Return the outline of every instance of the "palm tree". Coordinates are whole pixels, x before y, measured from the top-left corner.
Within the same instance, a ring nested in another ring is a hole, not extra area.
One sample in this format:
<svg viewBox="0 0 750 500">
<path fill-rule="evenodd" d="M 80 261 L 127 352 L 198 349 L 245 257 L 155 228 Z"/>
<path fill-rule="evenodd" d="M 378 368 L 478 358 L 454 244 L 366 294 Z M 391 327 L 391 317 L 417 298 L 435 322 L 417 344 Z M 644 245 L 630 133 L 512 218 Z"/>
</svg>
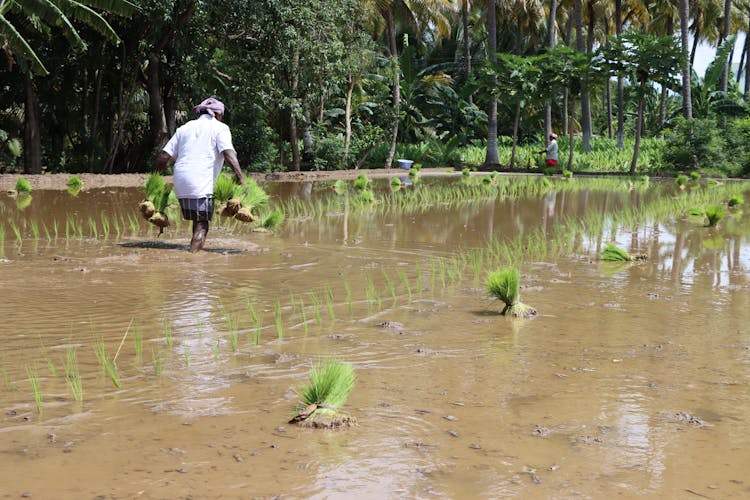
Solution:
<svg viewBox="0 0 750 500">
<path fill-rule="evenodd" d="M 391 132 L 391 144 L 385 163 L 385 168 L 391 168 L 398 138 L 400 106 L 400 73 L 398 57 L 398 48 L 396 32 L 397 28 L 396 23 L 397 14 L 401 13 L 405 15 L 409 23 L 416 26 L 419 33 L 423 33 L 430 29 L 441 35 L 446 35 L 450 32 L 447 18 L 444 14 L 453 8 L 451 0 L 368 0 L 369 8 L 378 12 L 383 17 L 387 52 L 393 71 L 392 107 L 394 114 Z"/>
<path fill-rule="evenodd" d="M 690 82 L 692 69 L 691 68 L 692 61 L 688 54 L 690 9 L 689 8 L 689 0 L 679 0 L 680 31 L 681 35 L 681 48 L 683 56 L 682 65 L 682 87 L 683 113 L 686 119 L 692 119 L 692 103 Z"/>
<path fill-rule="evenodd" d="M 488 111 L 487 150 L 484 164 L 491 167 L 499 164 L 499 159 L 497 137 L 497 129 L 498 125 L 497 112 L 497 97 L 493 94 L 489 98 Z M 496 4 L 495 0 L 488 0 L 487 19 L 488 41 L 488 57 L 491 62 L 496 62 L 497 41 L 496 8 Z M 490 83 L 493 89 L 496 78 L 492 75 Z"/>
<path fill-rule="evenodd" d="M 39 174 L 42 169 L 39 102 L 34 81 L 34 75 L 47 76 L 49 72 L 25 38 L 13 25 L 5 15 L 10 13 L 29 20 L 29 25 L 36 27 L 38 20 L 50 27 L 59 28 L 73 48 L 80 51 L 86 50 L 87 45 L 71 22 L 77 20 L 89 26 L 114 43 L 119 43 L 120 39 L 110 25 L 93 7 L 119 15 L 129 16 L 137 7 L 126 0 L 112 0 L 108 2 L 93 0 L 40 0 L 33 2 L 23 2 L 11 0 L 0 0 L 0 37 L 3 41 L 9 67 L 13 68 L 14 56 L 19 58 L 19 66 L 23 74 L 25 94 L 24 131 L 24 172 L 30 174 Z"/>
</svg>

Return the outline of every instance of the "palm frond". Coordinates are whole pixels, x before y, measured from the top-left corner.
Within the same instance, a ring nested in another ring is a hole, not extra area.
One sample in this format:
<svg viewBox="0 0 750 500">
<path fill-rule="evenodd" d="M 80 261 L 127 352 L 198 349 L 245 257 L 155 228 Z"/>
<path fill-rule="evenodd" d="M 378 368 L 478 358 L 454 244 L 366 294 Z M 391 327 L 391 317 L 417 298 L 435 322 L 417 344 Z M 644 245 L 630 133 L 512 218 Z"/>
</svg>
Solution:
<svg viewBox="0 0 750 500">
<path fill-rule="evenodd" d="M 31 48 L 23 37 L 7 19 L 0 13 L 0 35 L 6 39 L 9 49 L 16 55 L 28 60 L 31 64 L 32 70 L 35 74 L 45 76 L 49 74 L 47 70 L 32 48 Z"/>
<path fill-rule="evenodd" d="M 98 13 L 82 3 L 72 0 L 55 0 L 64 14 L 70 18 L 77 20 L 87 25 L 104 36 L 113 43 L 120 44 L 120 39 L 114 30 L 106 20 Z"/>
</svg>

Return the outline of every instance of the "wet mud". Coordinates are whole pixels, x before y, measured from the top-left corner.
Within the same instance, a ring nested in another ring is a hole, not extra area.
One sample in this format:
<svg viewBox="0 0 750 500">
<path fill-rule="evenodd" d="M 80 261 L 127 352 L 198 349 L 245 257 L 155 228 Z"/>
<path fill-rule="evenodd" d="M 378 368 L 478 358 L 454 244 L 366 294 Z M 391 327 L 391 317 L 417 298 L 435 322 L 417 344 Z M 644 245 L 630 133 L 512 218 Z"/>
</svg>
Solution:
<svg viewBox="0 0 750 500">
<path fill-rule="evenodd" d="M 184 222 L 159 236 L 143 221 L 132 231 L 127 216 L 136 216 L 140 193 L 137 188 L 89 188 L 75 198 L 55 190 L 33 192 L 32 205 L 20 210 L 11 197 L 0 197 L 3 220 L 0 381 L 0 493 L 9 498 L 347 498 L 428 498 L 601 498 L 606 496 L 669 498 L 746 498 L 750 496 L 748 419 L 750 414 L 750 290 L 747 216 L 740 214 L 715 231 L 673 216 L 573 235 L 563 250 L 538 258 L 530 242 L 520 263 L 522 299 L 539 312 L 531 319 L 501 317 L 502 304 L 488 297 L 483 284 L 485 266 L 475 272 L 468 251 L 541 231 L 551 243 L 557 222 L 649 203 L 648 197 L 615 190 L 561 190 L 536 197 L 496 198 L 415 210 L 325 211 L 287 220 L 277 231 L 262 234 L 218 219 L 209 232 L 205 253 L 188 254 L 189 225 Z M 356 386 L 342 410 L 358 423 L 333 429 L 290 425 L 309 371 L 315 363 L 331 357 L 354 365 Z M 330 184 L 297 182 L 268 185 L 276 200 L 316 201 L 333 195 Z M 613 241 L 649 259 L 615 268 L 597 260 L 604 243 Z M 76 375 L 82 383 L 83 397 L 77 402 L 70 387 Z M 96 353 L 115 364 L 119 388 Z M 77 370 L 65 370 L 70 351 L 77 354 Z M 34 378 L 39 385 L 40 403 L 35 402 Z"/>
</svg>

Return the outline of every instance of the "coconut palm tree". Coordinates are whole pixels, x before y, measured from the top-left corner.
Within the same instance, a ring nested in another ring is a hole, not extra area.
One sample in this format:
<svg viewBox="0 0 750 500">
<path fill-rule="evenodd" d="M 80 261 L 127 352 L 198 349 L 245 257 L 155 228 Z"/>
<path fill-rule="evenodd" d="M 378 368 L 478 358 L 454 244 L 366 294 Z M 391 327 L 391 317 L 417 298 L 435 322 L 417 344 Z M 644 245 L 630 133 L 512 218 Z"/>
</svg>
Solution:
<svg viewBox="0 0 750 500">
<path fill-rule="evenodd" d="M 46 26 L 60 29 L 74 50 L 84 51 L 87 46 L 72 22 L 78 21 L 89 26 L 114 43 L 120 43 L 119 38 L 108 22 L 93 7 L 103 11 L 127 16 L 136 10 L 136 6 L 126 0 L 110 0 L 106 2 L 95 0 L 38 0 L 33 2 L 9 0 L 0 0 L 0 33 L 9 67 L 13 67 L 16 58 L 23 74 L 25 95 L 24 168 L 25 173 L 32 174 L 41 173 L 41 139 L 39 131 L 39 104 L 34 81 L 34 75 L 44 76 L 50 74 L 24 36 L 8 19 L 7 14 L 11 14 L 30 21 L 24 24 L 38 29 L 40 20 Z"/>
<path fill-rule="evenodd" d="M 383 27 L 386 44 L 386 51 L 391 62 L 393 74 L 392 104 L 394 115 L 391 133 L 391 145 L 385 163 L 385 168 L 391 167 L 395 153 L 399 128 L 398 119 L 400 112 L 400 74 L 398 57 L 397 28 L 398 15 L 404 15 L 406 23 L 415 26 L 418 33 L 424 33 L 429 30 L 435 32 L 438 36 L 447 36 L 450 32 L 447 13 L 453 9 L 452 0 L 367 0 L 369 10 L 377 12 L 385 22 Z"/>
</svg>

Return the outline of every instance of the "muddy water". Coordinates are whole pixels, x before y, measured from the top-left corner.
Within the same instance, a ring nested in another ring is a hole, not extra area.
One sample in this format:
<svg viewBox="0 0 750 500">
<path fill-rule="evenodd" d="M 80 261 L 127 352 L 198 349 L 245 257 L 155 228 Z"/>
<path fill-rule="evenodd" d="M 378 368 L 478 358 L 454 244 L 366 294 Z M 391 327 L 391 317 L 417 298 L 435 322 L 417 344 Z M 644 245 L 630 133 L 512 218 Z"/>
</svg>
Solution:
<svg viewBox="0 0 750 500">
<path fill-rule="evenodd" d="M 5 497 L 62 498 L 243 498 L 280 496 L 290 498 L 419 498 L 437 496 L 456 498 L 680 497 L 745 498 L 749 496 L 750 349 L 747 216 L 738 215 L 712 230 L 688 220 L 669 218 L 574 235 L 566 251 L 522 261 L 522 300 L 540 310 L 533 320 L 513 320 L 499 316 L 500 305 L 485 295 L 481 274 L 465 269 L 460 276 L 449 276 L 438 264 L 494 240 L 515 240 L 540 229 L 551 237 L 555 223 L 592 212 L 613 212 L 671 195 L 671 186 L 655 186 L 644 192 L 562 189 L 537 197 L 479 199 L 453 206 L 395 212 L 346 210 L 288 220 L 274 235 L 222 223 L 211 229 L 206 253 L 186 254 L 188 227 L 185 223 L 158 238 L 140 221 L 126 222 L 140 198 L 137 188 L 84 192 L 74 198 L 60 191 L 34 192 L 31 206 L 19 211 L 13 198 L 0 197 L 3 228 L 0 368 L 0 491 Z M 345 409 L 358 418 L 360 426 L 340 431 L 306 430 L 287 424 L 312 363 L 329 356 L 353 363 L 358 380 Z M 327 184 L 268 185 L 276 200 L 319 201 L 333 195 Z M 614 241 L 631 252 L 650 254 L 646 263 L 615 266 L 597 261 L 602 244 Z M 84 401 L 76 403 L 66 382 L 62 361 L 75 348 Z M 119 389 L 97 361 L 97 345 L 117 361 Z M 36 406 L 29 373 L 38 372 L 42 412 Z M 111 222 L 105 235 L 101 213 Z"/>
</svg>

